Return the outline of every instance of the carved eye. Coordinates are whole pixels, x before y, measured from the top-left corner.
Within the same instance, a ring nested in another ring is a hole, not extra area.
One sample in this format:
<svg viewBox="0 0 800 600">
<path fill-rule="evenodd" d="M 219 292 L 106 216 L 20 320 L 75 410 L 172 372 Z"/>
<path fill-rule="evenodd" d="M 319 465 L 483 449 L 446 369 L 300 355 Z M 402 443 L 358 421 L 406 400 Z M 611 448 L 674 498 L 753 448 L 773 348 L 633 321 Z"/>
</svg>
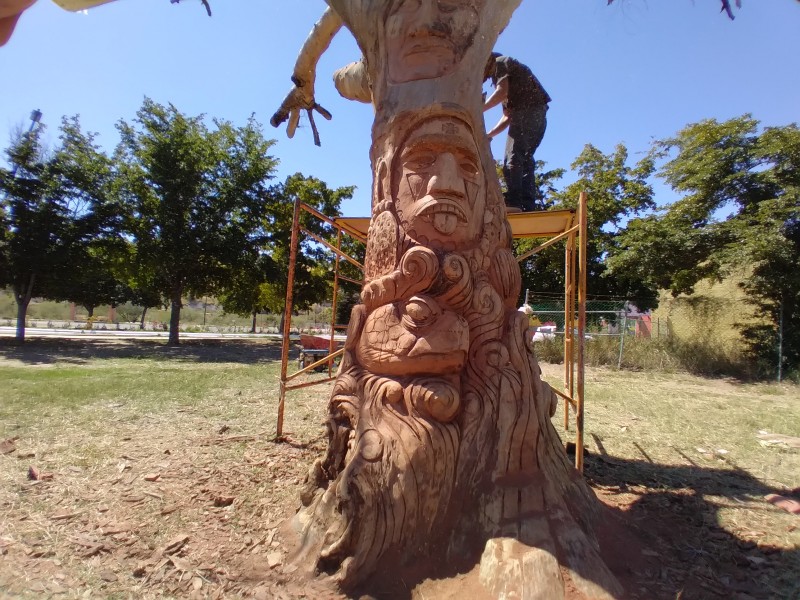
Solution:
<svg viewBox="0 0 800 600">
<path fill-rule="evenodd" d="M 439 10 L 446 13 L 453 12 L 460 8 L 464 5 L 464 1 L 452 0 L 438 0 L 438 6 Z"/>
<path fill-rule="evenodd" d="M 418 297 L 413 297 L 405 304 L 405 314 L 403 318 L 404 325 L 410 329 L 422 329 L 432 324 L 438 316 L 439 312 L 438 308 L 433 304 L 424 298 Z"/>
<path fill-rule="evenodd" d="M 418 300 L 411 300 L 406 307 L 406 313 L 416 322 L 421 324 L 429 320 L 433 316 L 433 312 L 428 305 Z"/>
<path fill-rule="evenodd" d="M 403 0 L 397 4 L 395 9 L 391 12 L 394 14 L 400 12 L 415 12 L 420 8 L 421 4 L 421 0 Z"/>
<path fill-rule="evenodd" d="M 478 168 L 477 164 L 473 161 L 467 158 L 461 158 L 459 161 L 459 168 L 466 174 L 472 176 L 476 176 L 478 173 Z"/>
<path fill-rule="evenodd" d="M 418 151 L 420 152 L 415 152 L 407 157 L 404 161 L 404 165 L 406 169 L 416 172 L 426 170 L 433 166 L 436 161 L 436 155 L 431 151 Z"/>
</svg>

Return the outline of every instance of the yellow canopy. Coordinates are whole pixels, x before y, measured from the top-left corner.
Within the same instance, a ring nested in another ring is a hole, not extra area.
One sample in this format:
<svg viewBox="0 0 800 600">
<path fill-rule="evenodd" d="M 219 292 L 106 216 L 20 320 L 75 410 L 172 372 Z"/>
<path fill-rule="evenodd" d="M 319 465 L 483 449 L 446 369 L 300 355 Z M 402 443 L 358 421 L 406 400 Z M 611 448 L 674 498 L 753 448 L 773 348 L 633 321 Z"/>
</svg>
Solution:
<svg viewBox="0 0 800 600">
<path fill-rule="evenodd" d="M 575 225 L 575 210 L 555 210 L 553 211 L 539 211 L 508 214 L 508 219 L 512 229 L 513 238 L 538 238 L 553 237 L 567 231 Z M 332 220 L 346 232 L 357 238 L 365 239 L 370 221 L 369 217 L 337 217 Z"/>
</svg>

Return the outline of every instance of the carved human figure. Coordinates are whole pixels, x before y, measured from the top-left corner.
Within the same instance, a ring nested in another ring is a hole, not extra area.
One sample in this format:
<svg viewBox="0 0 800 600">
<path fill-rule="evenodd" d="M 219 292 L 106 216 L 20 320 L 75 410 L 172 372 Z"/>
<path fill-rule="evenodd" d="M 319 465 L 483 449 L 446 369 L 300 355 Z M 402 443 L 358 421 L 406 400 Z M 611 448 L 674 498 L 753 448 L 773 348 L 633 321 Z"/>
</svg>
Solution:
<svg viewBox="0 0 800 600">
<path fill-rule="evenodd" d="M 495 40 L 521 0 L 327 0 L 336 18 L 329 16 L 327 34 L 343 24 L 353 33 L 365 57 L 358 67 L 367 78 L 375 113 L 370 154 L 374 180 L 362 302 L 353 309 L 340 368 L 328 406 L 328 450 L 311 470 L 294 525 L 300 537 L 295 561 L 313 573 L 326 572 L 345 589 L 360 585 L 371 577 L 438 575 L 453 568 L 473 569 L 487 539 L 512 537 L 520 541 L 519 564 L 487 565 L 487 587 L 501 597 L 510 572 L 556 599 L 566 589 L 560 566 L 568 569 L 571 582 L 587 597 L 605 597 L 619 590 L 600 557 L 589 527 L 595 505 L 591 492 L 571 466 L 550 419 L 554 393 L 540 378 L 538 365 L 525 342 L 526 317 L 516 310 L 521 284 L 519 268 L 511 250 L 511 232 L 483 124 L 481 93 L 484 68 Z"/>
<path fill-rule="evenodd" d="M 418 243 L 437 249 L 460 249 L 477 241 L 483 223 L 486 189 L 480 157 L 472 130 L 466 122 L 456 118 L 442 116 L 429 119 L 410 132 L 395 159 L 393 174 L 396 210 L 401 226 L 409 237 Z"/>
<path fill-rule="evenodd" d="M 386 47 L 389 79 L 390 83 L 400 83 L 417 80 L 435 78 L 448 74 L 463 57 L 465 51 L 471 44 L 479 23 L 479 5 L 483 3 L 466 0 L 394 0 L 386 23 L 387 37 Z"/>
</svg>

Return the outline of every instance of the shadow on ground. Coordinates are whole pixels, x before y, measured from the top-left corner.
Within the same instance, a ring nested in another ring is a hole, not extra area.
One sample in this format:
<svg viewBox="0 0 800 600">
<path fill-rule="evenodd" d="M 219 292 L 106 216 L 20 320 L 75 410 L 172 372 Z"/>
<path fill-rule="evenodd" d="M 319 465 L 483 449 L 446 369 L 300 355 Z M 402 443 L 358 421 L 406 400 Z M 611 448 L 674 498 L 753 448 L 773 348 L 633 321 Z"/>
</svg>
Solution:
<svg viewBox="0 0 800 600">
<path fill-rule="evenodd" d="M 793 492 L 768 486 L 728 459 L 719 469 L 696 465 L 665 465 L 646 460 L 629 460 L 602 454 L 586 456 L 585 476 L 602 500 L 620 517 L 627 527 L 636 531 L 645 545 L 644 554 L 654 560 L 641 572 L 633 574 L 639 585 L 638 594 L 656 598 L 708 599 L 800 598 L 800 550 L 797 546 L 779 545 L 767 538 L 764 523 L 769 523 L 772 534 L 783 530 L 785 540 L 800 524 L 800 519 L 769 504 L 763 497 L 768 494 L 789 494 Z M 728 518 L 725 529 L 720 524 L 720 511 L 725 508 L 742 509 L 741 517 Z"/>
<path fill-rule="evenodd" d="M 269 338 L 258 339 L 186 340 L 178 346 L 168 346 L 164 341 L 133 339 L 29 339 L 21 346 L 15 345 L 12 338 L 0 339 L 0 359 L 13 360 L 32 365 L 44 365 L 60 363 L 73 364 L 85 364 L 92 360 L 127 359 L 173 360 L 204 363 L 233 363 L 252 364 L 279 361 L 281 357 L 281 341 Z M 291 359 L 296 357 L 296 351 L 290 354 Z"/>
</svg>

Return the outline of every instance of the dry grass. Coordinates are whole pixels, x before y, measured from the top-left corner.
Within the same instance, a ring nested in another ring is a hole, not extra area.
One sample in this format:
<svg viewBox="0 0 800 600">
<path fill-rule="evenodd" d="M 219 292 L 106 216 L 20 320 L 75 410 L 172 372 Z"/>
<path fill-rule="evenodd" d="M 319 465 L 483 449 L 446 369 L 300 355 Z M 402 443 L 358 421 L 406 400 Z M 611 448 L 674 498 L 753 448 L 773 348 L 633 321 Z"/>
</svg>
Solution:
<svg viewBox="0 0 800 600">
<path fill-rule="evenodd" d="M 797 385 L 744 384 L 729 380 L 700 378 L 686 374 L 639 373 L 591 368 L 586 375 L 586 410 L 587 478 L 607 504 L 627 511 L 643 522 L 644 529 L 656 535 L 654 542 L 667 563 L 669 554 L 686 559 L 674 572 L 658 573 L 675 590 L 696 588 L 696 592 L 682 597 L 723 598 L 740 588 L 755 598 L 796 598 L 800 592 L 800 540 L 799 517 L 778 509 L 765 501 L 766 494 L 791 494 L 800 484 L 800 450 L 760 444 L 756 436 L 760 430 L 800 437 L 800 390 Z M 542 364 L 545 378 L 558 388 L 563 378 L 563 366 Z M 573 439 L 575 430 L 565 433 L 561 411 L 554 421 L 563 438 Z"/>
<path fill-rule="evenodd" d="M 275 344 L 238 342 L 227 347 L 201 344 L 170 351 L 156 344 L 114 342 L 93 347 L 63 342 L 32 346 L 26 350 L 6 349 L 0 371 L 7 392 L 1 408 L 0 439 L 15 438 L 16 450 L 0 458 L 0 552 L 4 555 L 0 572 L 0 592 L 16 597 L 62 594 L 71 598 L 87 594 L 105 597 L 236 597 L 256 593 L 272 598 L 269 561 L 283 557 L 278 525 L 293 513 L 300 483 L 310 462 L 325 449 L 320 442 L 324 392 L 320 388 L 293 393 L 285 427 L 292 443 L 274 443 L 278 369 Z M 30 481 L 27 476 L 30 465 L 39 470 L 42 480 Z"/>
<path fill-rule="evenodd" d="M 21 350 L 0 345 L 0 376 L 4 393 L 0 408 L 0 440 L 15 438 L 13 451 L 0 455 L 0 597 L 181 597 L 293 597 L 302 593 L 286 564 L 270 569 L 270 562 L 283 561 L 284 548 L 278 525 L 295 511 L 301 481 L 310 463 L 324 452 L 322 420 L 330 384 L 293 392 L 288 397 L 285 428 L 291 443 L 273 441 L 278 395 L 278 348 L 274 343 L 244 340 L 186 345 L 174 351 L 150 342 L 36 342 Z M 741 594 L 765 598 L 798 597 L 796 573 L 800 571 L 798 519 L 765 502 L 762 496 L 798 486 L 799 451 L 759 445 L 754 436 L 761 429 L 792 435 L 800 434 L 800 395 L 796 386 L 750 385 L 678 375 L 631 373 L 591 369 L 587 373 L 588 478 L 605 503 L 632 516 L 634 525 L 651 537 L 653 551 L 664 557 L 662 573 L 640 573 L 641 580 L 663 582 L 638 597 L 729 598 Z M 562 376 L 560 366 L 543 365 L 546 377 L 556 385 Z M 30 465 L 39 469 L 41 481 L 26 477 Z"/>
</svg>

